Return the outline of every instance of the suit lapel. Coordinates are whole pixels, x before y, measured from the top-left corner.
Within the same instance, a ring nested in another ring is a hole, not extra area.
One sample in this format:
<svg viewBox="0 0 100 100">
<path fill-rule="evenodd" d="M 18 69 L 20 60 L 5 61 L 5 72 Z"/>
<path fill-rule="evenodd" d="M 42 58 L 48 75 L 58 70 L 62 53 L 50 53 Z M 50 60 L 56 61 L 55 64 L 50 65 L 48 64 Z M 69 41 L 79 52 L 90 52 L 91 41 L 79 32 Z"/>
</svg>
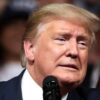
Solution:
<svg viewBox="0 0 100 100">
<path fill-rule="evenodd" d="M 87 99 L 88 93 L 88 92 L 83 89 L 84 88 L 79 87 L 74 90 L 70 92 L 69 93 L 67 100 L 87 100 L 86 97 Z"/>
<path fill-rule="evenodd" d="M 73 91 L 74 92 L 69 93 L 67 100 L 83 100 L 77 92 Z"/>
<path fill-rule="evenodd" d="M 10 83 L 8 84 L 5 92 L 7 93 L 3 93 L 6 95 L 3 96 L 3 100 L 22 100 L 21 86 L 21 81 L 24 71 L 19 75 L 19 76 L 15 78 L 8 82 Z"/>
<path fill-rule="evenodd" d="M 20 75 L 18 79 L 17 83 L 16 83 L 17 85 L 16 85 L 16 96 L 15 97 L 17 98 L 15 100 L 24 100 L 22 99 L 22 91 L 21 91 L 21 80 L 22 80 L 23 73 L 26 71 L 24 70 Z M 14 100 L 14 99 L 13 99 Z"/>
</svg>

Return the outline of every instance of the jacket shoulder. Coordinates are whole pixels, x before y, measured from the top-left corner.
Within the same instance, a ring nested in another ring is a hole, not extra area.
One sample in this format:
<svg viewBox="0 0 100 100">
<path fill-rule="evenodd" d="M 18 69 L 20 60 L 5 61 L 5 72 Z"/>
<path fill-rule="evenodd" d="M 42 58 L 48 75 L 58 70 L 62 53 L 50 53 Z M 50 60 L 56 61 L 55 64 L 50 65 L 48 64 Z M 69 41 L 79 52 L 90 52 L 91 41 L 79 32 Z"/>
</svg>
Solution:
<svg viewBox="0 0 100 100">
<path fill-rule="evenodd" d="M 99 100 L 100 100 L 100 89 L 92 88 L 79 87 L 77 88 L 71 92 L 70 91 L 69 95 L 70 93 L 69 98 L 72 98 L 67 100 Z M 77 99 L 75 99 L 75 98 L 76 98 Z"/>
<path fill-rule="evenodd" d="M 19 96 L 19 92 L 21 95 L 21 80 L 23 75 L 23 71 L 20 75 L 8 81 L 2 82 L 0 82 L 0 100 L 14 100 L 16 99 L 11 99 L 9 98 L 14 98 L 15 95 L 15 98 L 18 94 Z M 7 99 L 8 98 L 10 99 Z M 18 100 L 19 100 L 19 99 L 18 98 Z"/>
</svg>

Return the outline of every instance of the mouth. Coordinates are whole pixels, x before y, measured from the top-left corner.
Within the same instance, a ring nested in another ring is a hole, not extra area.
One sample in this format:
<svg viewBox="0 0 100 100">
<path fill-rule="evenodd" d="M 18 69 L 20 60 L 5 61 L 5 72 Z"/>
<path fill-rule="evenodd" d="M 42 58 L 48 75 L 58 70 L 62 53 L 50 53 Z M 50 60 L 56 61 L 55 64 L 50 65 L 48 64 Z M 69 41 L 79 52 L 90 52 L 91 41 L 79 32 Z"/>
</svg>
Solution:
<svg viewBox="0 0 100 100">
<path fill-rule="evenodd" d="M 68 69 L 75 70 L 79 70 L 79 67 L 77 65 L 73 64 L 61 64 L 58 66 L 63 67 L 64 67 Z"/>
</svg>

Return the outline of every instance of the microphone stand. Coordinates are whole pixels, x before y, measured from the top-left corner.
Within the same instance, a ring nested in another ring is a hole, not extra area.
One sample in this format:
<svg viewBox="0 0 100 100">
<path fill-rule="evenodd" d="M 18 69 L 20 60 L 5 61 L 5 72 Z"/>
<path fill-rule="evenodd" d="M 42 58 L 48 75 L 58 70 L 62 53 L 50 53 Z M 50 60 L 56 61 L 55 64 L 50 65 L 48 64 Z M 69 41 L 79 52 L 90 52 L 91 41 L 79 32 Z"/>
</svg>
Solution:
<svg viewBox="0 0 100 100">
<path fill-rule="evenodd" d="M 61 97 L 59 85 L 56 77 L 52 76 L 47 76 L 43 81 L 43 100 L 61 100 Z"/>
</svg>

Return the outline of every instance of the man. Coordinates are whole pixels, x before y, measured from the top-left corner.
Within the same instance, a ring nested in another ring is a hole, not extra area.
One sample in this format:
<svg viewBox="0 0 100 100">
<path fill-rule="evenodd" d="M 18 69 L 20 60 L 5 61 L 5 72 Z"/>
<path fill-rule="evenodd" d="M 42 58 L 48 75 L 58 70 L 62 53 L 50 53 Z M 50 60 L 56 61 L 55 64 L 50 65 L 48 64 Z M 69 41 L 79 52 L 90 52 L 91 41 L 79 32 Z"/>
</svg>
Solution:
<svg viewBox="0 0 100 100">
<path fill-rule="evenodd" d="M 61 96 L 61 100 L 100 100 L 100 90 L 89 90 L 78 87 L 82 82 L 84 78 L 86 73 L 87 67 L 88 58 L 90 49 L 95 39 L 94 33 L 98 31 L 100 23 L 100 21 L 98 17 L 97 17 L 93 14 L 80 8 L 67 4 L 52 4 L 44 7 L 40 9 L 31 16 L 25 33 L 23 39 L 23 51 L 22 62 L 23 66 L 26 66 L 26 70 L 19 76 L 7 82 L 4 82 L 0 83 L 0 100 L 43 100 L 42 92 L 43 94 L 42 86 L 44 78 L 50 75 L 51 75 L 57 78 L 60 88 Z"/>
</svg>

